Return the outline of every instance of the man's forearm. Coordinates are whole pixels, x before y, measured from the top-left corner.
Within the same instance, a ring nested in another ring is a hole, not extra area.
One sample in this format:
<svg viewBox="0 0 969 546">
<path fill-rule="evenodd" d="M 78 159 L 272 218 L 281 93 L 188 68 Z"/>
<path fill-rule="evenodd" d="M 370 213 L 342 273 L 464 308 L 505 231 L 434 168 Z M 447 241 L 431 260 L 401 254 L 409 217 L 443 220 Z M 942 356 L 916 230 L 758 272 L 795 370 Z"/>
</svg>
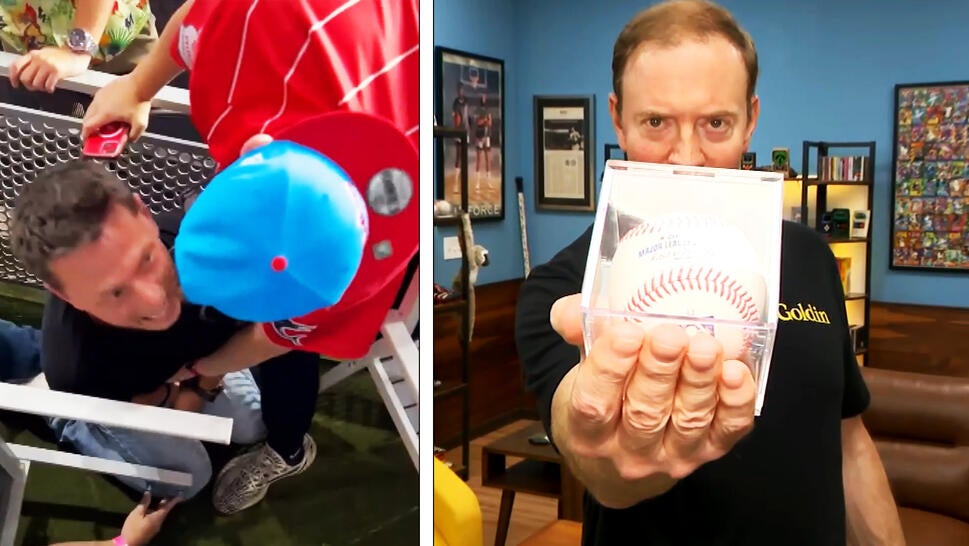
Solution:
<svg viewBox="0 0 969 546">
<path fill-rule="evenodd" d="M 664 494 L 676 484 L 676 480 L 665 474 L 657 474 L 643 479 L 632 481 L 624 479 L 620 476 L 610 461 L 598 460 L 576 456 L 568 450 L 568 404 L 577 367 L 573 367 L 560 383 L 553 397 L 551 416 L 552 439 L 572 472 L 598 502 L 604 506 L 616 509 L 628 508 L 645 500 Z"/>
<path fill-rule="evenodd" d="M 846 507 L 847 542 L 851 546 L 901 546 L 905 544 L 897 507 L 891 491 L 886 473 L 875 446 L 860 417 L 844 420 L 842 427 L 843 457 L 843 477 Z"/>
<path fill-rule="evenodd" d="M 75 12 L 72 23 L 74 27 L 83 29 L 92 35 L 95 40 L 100 40 L 116 0 L 78 0 L 76 3 Z"/>
<path fill-rule="evenodd" d="M 204 376 L 218 376 L 252 367 L 287 352 L 291 349 L 275 344 L 265 335 L 262 324 L 251 324 L 231 338 L 227 343 L 210 355 L 199 360 L 195 366 L 196 372 Z"/>
<path fill-rule="evenodd" d="M 182 68 L 175 62 L 170 53 L 173 41 L 178 36 L 182 21 L 193 4 L 193 0 L 187 0 L 179 9 L 175 11 L 160 35 L 158 41 L 148 54 L 135 68 L 129 76 L 134 80 L 138 93 L 138 98 L 143 101 L 151 100 L 159 91 L 163 87 L 182 72 Z"/>
</svg>

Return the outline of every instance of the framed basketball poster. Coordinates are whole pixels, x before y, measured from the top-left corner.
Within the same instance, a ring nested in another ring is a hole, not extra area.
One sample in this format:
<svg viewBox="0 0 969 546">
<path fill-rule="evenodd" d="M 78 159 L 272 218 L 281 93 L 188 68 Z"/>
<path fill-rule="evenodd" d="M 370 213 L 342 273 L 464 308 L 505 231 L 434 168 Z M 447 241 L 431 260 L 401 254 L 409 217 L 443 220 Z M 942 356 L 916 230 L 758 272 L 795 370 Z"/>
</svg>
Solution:
<svg viewBox="0 0 969 546">
<path fill-rule="evenodd" d="M 969 182 L 969 81 L 917 84 L 897 84 L 895 88 L 891 242 L 890 269 L 957 272 L 969 272 Z"/>
<path fill-rule="evenodd" d="M 441 139 L 436 142 L 436 198 L 461 206 L 461 169 L 467 169 L 469 214 L 472 220 L 500 220 L 504 218 L 504 189 L 505 185 L 504 166 L 504 64 L 502 60 L 438 46 L 435 50 L 435 119 L 443 126 L 467 131 L 468 153 L 466 158 L 459 158 L 459 144 L 453 140 Z"/>
</svg>

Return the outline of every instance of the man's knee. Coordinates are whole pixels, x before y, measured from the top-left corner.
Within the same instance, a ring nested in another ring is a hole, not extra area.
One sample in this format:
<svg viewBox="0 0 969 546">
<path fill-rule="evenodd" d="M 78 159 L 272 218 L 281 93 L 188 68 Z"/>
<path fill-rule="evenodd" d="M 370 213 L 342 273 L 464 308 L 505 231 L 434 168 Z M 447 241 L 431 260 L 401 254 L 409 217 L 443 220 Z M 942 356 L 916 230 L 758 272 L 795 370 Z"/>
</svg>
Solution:
<svg viewBox="0 0 969 546">
<path fill-rule="evenodd" d="M 178 461 L 182 468 L 174 468 L 174 470 L 186 473 L 191 476 L 192 484 L 185 488 L 179 488 L 178 490 L 184 500 L 189 500 L 198 494 L 211 480 L 213 474 L 213 470 L 211 460 L 204 448 L 199 444 L 199 450 L 194 457 L 190 458 L 186 457 L 183 461 Z"/>
<path fill-rule="evenodd" d="M 263 421 L 261 411 L 250 410 L 241 415 L 237 415 L 234 419 L 231 437 L 232 443 L 244 445 L 253 444 L 266 440 L 267 430 Z"/>
</svg>

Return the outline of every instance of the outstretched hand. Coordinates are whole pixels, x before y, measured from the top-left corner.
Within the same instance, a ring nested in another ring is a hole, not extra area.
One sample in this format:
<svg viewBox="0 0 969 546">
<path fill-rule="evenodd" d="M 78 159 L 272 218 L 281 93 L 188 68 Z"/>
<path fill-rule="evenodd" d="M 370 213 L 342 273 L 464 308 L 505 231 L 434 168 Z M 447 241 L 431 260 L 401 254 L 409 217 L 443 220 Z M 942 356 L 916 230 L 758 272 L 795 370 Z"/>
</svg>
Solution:
<svg viewBox="0 0 969 546">
<path fill-rule="evenodd" d="M 151 499 L 150 493 L 146 492 L 139 503 L 129 514 L 122 528 L 121 535 L 129 546 L 145 546 L 155 537 L 160 530 L 163 523 L 171 511 L 180 501 L 178 497 L 162 500 L 156 510 L 148 510 Z"/>
<path fill-rule="evenodd" d="M 704 331 L 691 336 L 681 327 L 674 324 L 660 325 L 648 331 L 633 323 L 617 320 L 603 328 L 592 347 L 561 385 L 555 397 L 565 397 L 564 438 L 555 437 L 558 446 L 576 457 L 608 461 L 614 474 L 626 481 L 665 475 L 675 480 L 688 475 L 701 465 L 725 455 L 753 426 L 756 387 L 750 369 L 740 361 L 723 359 L 720 341 Z M 559 299 L 550 310 L 551 325 L 568 343 L 582 347 L 583 333 L 579 294 Z"/>
</svg>

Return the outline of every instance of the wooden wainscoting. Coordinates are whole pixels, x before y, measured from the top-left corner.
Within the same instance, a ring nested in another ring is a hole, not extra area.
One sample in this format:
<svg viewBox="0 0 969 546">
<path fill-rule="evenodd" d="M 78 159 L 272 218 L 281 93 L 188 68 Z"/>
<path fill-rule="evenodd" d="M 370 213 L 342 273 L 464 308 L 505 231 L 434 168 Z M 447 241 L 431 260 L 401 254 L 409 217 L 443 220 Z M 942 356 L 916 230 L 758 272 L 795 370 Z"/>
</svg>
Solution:
<svg viewBox="0 0 969 546">
<path fill-rule="evenodd" d="M 521 418 L 536 418 L 535 399 L 525 391 L 514 339 L 515 309 L 522 279 L 476 286 L 477 311 L 471 347 L 470 382 L 470 426 L 472 438 Z M 436 315 L 434 325 L 434 365 L 435 379 L 459 378 L 460 346 L 457 340 L 459 321 L 457 315 L 447 313 Z M 461 417 L 461 400 L 457 395 L 438 400 L 435 405 L 434 422 L 435 445 L 447 448 L 459 444 Z"/>
<path fill-rule="evenodd" d="M 876 302 L 871 302 L 871 323 L 868 365 L 872 367 L 951 376 L 969 376 L 969 309 Z"/>
</svg>

